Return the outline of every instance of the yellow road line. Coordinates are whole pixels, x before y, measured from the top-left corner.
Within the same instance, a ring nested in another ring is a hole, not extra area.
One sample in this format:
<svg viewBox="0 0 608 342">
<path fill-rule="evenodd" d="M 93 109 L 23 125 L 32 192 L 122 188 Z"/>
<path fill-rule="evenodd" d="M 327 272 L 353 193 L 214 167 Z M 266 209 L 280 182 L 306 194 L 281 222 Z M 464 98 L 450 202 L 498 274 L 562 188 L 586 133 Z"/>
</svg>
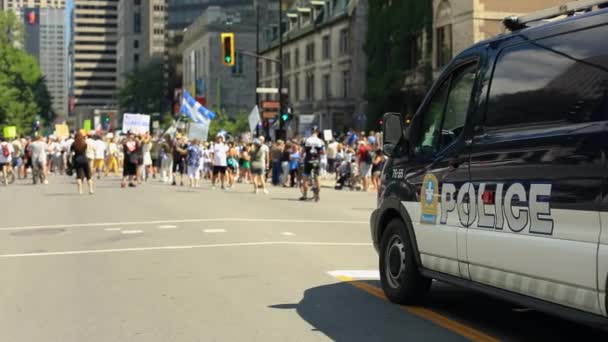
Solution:
<svg viewBox="0 0 608 342">
<path fill-rule="evenodd" d="M 414 306 L 400 306 L 403 310 L 420 317 L 466 338 L 474 342 L 498 342 L 499 340 L 480 331 L 450 319 L 431 310 L 422 307 Z M 374 296 L 386 301 L 388 300 L 381 289 L 372 285 L 363 282 L 357 281 L 349 277 L 343 276 L 336 276 L 339 280 L 346 282 Z"/>
</svg>

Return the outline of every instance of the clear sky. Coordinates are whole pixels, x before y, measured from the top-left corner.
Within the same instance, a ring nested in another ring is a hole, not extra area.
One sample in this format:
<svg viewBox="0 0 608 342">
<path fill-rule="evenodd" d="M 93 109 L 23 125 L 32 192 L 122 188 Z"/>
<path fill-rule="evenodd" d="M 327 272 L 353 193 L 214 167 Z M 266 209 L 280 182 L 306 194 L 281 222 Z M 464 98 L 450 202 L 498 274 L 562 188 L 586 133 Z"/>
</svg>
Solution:
<svg viewBox="0 0 608 342">
<path fill-rule="evenodd" d="M 66 17 L 65 21 L 66 25 L 66 31 L 68 39 L 68 42 L 71 38 L 71 28 L 70 17 L 73 6 L 73 0 L 67 0 L 66 5 Z"/>
</svg>

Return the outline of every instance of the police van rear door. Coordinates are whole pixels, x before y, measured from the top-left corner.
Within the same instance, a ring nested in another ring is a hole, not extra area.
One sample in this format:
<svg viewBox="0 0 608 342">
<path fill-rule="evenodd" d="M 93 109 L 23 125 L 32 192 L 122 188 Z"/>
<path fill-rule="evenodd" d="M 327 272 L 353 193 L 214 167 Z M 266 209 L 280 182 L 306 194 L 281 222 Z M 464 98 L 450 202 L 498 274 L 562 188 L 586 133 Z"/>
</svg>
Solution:
<svg viewBox="0 0 608 342">
<path fill-rule="evenodd" d="M 608 33 L 607 25 L 534 39 L 530 37 L 518 44 L 506 47 L 499 51 L 489 91 L 486 112 L 482 124 L 476 128 L 471 156 L 471 177 L 474 184 L 477 203 L 477 220 L 467 231 L 467 244 L 470 274 L 472 279 L 482 283 L 594 313 L 601 313 L 598 297 L 597 254 L 600 225 L 599 211 L 602 183 L 606 173 L 602 140 L 606 127 L 608 72 L 608 46 L 604 43 Z"/>
</svg>

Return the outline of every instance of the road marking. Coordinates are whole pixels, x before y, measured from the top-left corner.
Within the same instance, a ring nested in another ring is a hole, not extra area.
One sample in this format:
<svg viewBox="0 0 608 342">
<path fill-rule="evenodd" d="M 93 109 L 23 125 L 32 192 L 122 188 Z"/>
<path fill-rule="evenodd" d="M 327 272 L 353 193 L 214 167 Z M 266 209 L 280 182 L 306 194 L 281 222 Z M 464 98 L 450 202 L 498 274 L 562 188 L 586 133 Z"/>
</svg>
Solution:
<svg viewBox="0 0 608 342">
<path fill-rule="evenodd" d="M 95 227 L 114 226 L 119 225 L 123 226 L 136 225 L 163 224 L 190 223 L 213 222 L 255 222 L 278 223 L 282 223 L 329 224 L 358 224 L 367 225 L 370 223 L 366 221 L 330 220 L 318 220 L 296 219 L 266 219 L 244 218 L 207 218 L 205 219 L 168 220 L 150 221 L 138 221 L 116 222 L 85 223 L 81 224 L 68 224 L 50 225 L 28 226 L 0 227 L 0 231 L 23 230 L 39 229 L 58 228 L 82 228 Z"/>
<path fill-rule="evenodd" d="M 127 235 L 134 234 L 140 234 L 144 232 L 141 230 L 124 230 L 120 233 Z"/>
<path fill-rule="evenodd" d="M 203 229 L 203 232 L 206 233 L 224 233 L 227 231 L 224 229 Z"/>
<path fill-rule="evenodd" d="M 343 276 L 351 279 L 380 280 L 380 275 L 378 270 L 337 270 L 335 271 L 331 271 L 327 273 L 336 278 Z"/>
<path fill-rule="evenodd" d="M 288 236 L 294 236 L 295 234 L 291 232 L 282 232 L 281 235 Z"/>
<path fill-rule="evenodd" d="M 48 256 L 71 255 L 91 254 L 114 253 L 134 252 L 143 251 L 171 250 L 190 249 L 216 248 L 225 247 L 257 246 L 280 245 L 291 245 L 314 246 L 355 246 L 370 247 L 373 245 L 369 243 L 345 242 L 300 242 L 278 241 L 272 241 L 268 242 L 231 243 L 223 244 L 189 245 L 145 247 L 140 247 L 116 249 L 85 250 L 65 251 L 52 252 L 4 254 L 0 255 L 0 258 L 12 258 L 25 257 Z"/>
<path fill-rule="evenodd" d="M 466 338 L 474 342 L 499 342 L 499 340 L 478 330 L 448 318 L 434 311 L 422 307 L 414 306 L 409 306 L 399 305 L 401 309 L 431 322 Z M 376 297 L 386 301 L 388 300 L 381 289 L 372 285 L 354 279 L 343 275 L 338 275 L 336 278 L 362 290 Z"/>
<path fill-rule="evenodd" d="M 175 225 L 160 225 L 158 226 L 157 227 L 157 228 L 162 230 L 169 229 L 176 229 L 179 227 Z"/>
<path fill-rule="evenodd" d="M 116 227 L 113 227 L 104 229 L 106 231 L 119 231 L 123 228 Z"/>
</svg>

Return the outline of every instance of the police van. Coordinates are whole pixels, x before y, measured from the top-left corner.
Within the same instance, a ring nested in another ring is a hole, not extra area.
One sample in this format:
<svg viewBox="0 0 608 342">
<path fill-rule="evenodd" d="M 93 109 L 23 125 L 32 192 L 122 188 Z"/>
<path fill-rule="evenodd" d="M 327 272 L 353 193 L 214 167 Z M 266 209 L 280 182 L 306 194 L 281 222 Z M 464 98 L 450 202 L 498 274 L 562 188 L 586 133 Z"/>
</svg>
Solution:
<svg viewBox="0 0 608 342">
<path fill-rule="evenodd" d="M 505 18 L 504 24 L 511 32 L 474 45 L 453 59 L 434 84 L 408 126 L 402 114 L 388 113 L 384 115 L 384 153 L 389 157 L 384 169 L 378 204 L 371 217 L 371 230 L 374 246 L 378 252 L 382 288 L 392 302 L 407 304 L 419 301 L 429 290 L 432 279 L 472 288 L 522 305 L 568 318 L 603 325 L 607 324 L 608 250 L 608 21 L 608 1 L 587 1 L 571 3 L 525 16 Z"/>
</svg>

